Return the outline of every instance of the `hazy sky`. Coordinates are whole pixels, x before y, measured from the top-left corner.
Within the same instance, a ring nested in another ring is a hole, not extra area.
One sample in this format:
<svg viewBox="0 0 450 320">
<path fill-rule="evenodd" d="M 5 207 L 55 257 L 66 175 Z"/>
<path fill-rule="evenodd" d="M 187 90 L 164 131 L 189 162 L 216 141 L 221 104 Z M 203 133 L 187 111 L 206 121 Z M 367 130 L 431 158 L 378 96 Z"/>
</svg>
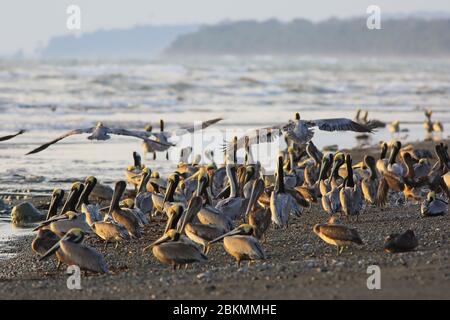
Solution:
<svg viewBox="0 0 450 320">
<path fill-rule="evenodd" d="M 27 53 L 33 51 L 39 44 L 44 45 L 51 36 L 65 34 L 72 32 L 66 29 L 67 7 L 72 4 L 78 5 L 81 9 L 81 32 L 87 32 L 102 28 L 107 29 L 121 27 L 130 27 L 139 24 L 213 23 L 224 20 L 259 19 L 277 18 L 281 20 L 289 20 L 299 17 L 307 18 L 318 21 L 332 16 L 341 17 L 358 16 L 365 15 L 367 6 L 373 4 L 380 6 L 382 13 L 406 13 L 418 11 L 441 11 L 450 12 L 450 0 L 315 0 L 311 1 L 301 0 L 113 0 L 1 0 L 0 13 L 0 54 L 8 54 L 23 48 Z"/>
</svg>

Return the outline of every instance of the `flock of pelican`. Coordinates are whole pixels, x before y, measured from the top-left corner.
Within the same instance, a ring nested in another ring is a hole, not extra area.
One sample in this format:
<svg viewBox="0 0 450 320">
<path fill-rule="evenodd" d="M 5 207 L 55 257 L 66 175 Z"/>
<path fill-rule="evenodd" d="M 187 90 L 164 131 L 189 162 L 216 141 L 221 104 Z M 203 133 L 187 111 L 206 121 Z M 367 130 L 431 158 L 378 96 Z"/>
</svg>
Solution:
<svg viewBox="0 0 450 320">
<path fill-rule="evenodd" d="M 338 254 L 351 244 L 365 245 L 357 230 L 346 223 L 352 221 L 357 226 L 359 216 L 370 206 L 392 206 L 411 201 L 421 204 L 420 212 L 425 218 L 447 214 L 448 204 L 443 197 L 450 198 L 450 159 L 447 146 L 442 143 L 435 145 L 436 162 L 432 164 L 430 160 L 433 156 L 426 150 L 415 149 L 410 145 L 403 147 L 399 140 L 391 144 L 381 142 L 379 158 L 366 155 L 361 163 L 354 163 L 351 154 L 322 152 L 313 144 L 314 128 L 327 131 L 351 131 L 368 134 L 382 124 L 367 119 L 367 114 L 357 121 L 344 118 L 333 119 L 303 120 L 298 113 L 284 125 L 255 130 L 254 134 L 234 139 L 224 146 L 227 161 L 222 165 L 181 161 L 165 180 L 148 166 L 144 165 L 138 152 L 133 153 L 134 163 L 124 170 L 124 180 L 116 181 L 109 207 L 93 202 L 90 196 L 98 181 L 93 175 L 82 182 L 74 183 L 66 198 L 62 189 L 54 189 L 46 219 L 33 230 L 37 232 L 31 248 L 43 260 L 55 254 L 59 264 L 77 265 L 83 270 L 99 273 L 108 273 L 108 267 L 101 252 L 83 243 L 84 236 L 97 237 L 103 241 L 106 249 L 111 242 L 116 248 L 125 242 L 140 241 L 150 225 L 157 219 L 166 223 L 165 229 L 158 239 L 144 248 L 143 252 L 150 251 L 159 262 L 177 268 L 198 262 L 207 262 L 211 246 L 221 241 L 226 252 L 236 260 L 237 265 L 267 258 L 264 248 L 267 231 L 271 226 L 281 232 L 289 227 L 289 222 L 316 203 L 322 207 L 326 221 L 313 226 L 312 231 L 325 243 L 336 246 Z M 109 128 L 100 123 L 96 127 L 74 130 L 29 152 L 29 154 L 39 152 L 62 139 L 74 134 L 89 133 L 88 139 L 106 140 L 112 134 L 133 136 L 142 139 L 148 152 L 163 151 L 172 146 L 168 139 L 173 133 L 165 132 L 161 121 L 161 131 L 155 134 L 150 127 L 144 132 Z M 250 146 L 271 141 L 281 135 L 287 139 L 288 147 L 279 154 L 274 175 L 265 175 L 259 162 L 253 160 Z M 402 233 L 387 235 L 383 249 L 387 252 L 399 252 L 413 250 L 419 243 L 412 229 Z M 243 163 L 238 163 L 236 153 L 243 147 L 246 156 Z M 215 119 L 202 124 L 202 130 L 221 119 Z M 133 190 L 127 190 L 127 183 Z M 189 132 L 192 128 L 183 128 Z"/>
</svg>

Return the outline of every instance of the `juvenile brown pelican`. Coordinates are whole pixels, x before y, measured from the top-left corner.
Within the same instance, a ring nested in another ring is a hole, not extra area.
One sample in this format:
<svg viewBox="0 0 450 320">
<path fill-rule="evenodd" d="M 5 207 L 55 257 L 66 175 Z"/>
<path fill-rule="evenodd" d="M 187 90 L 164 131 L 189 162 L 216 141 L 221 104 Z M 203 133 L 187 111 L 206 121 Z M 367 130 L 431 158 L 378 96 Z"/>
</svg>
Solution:
<svg viewBox="0 0 450 320">
<path fill-rule="evenodd" d="M 368 203 L 372 205 L 376 203 L 376 198 L 378 187 L 378 182 L 379 184 L 376 168 L 376 164 L 375 159 L 371 156 L 365 156 L 364 161 L 365 165 L 369 168 L 370 173 L 369 177 L 363 179 L 361 185 L 362 191 L 365 199 Z"/>
<path fill-rule="evenodd" d="M 394 253 L 411 251 L 415 249 L 418 245 L 418 241 L 413 231 L 408 229 L 406 232 L 399 234 L 392 234 L 388 236 L 385 240 L 384 247 L 384 251 L 390 253 Z"/>
<path fill-rule="evenodd" d="M 301 213 L 301 209 L 295 202 L 290 193 L 286 192 L 284 182 L 283 157 L 279 155 L 277 168 L 276 183 L 275 189 L 272 191 L 270 199 L 271 220 L 276 227 L 284 228 L 288 228 L 288 222 L 289 214 L 294 214 L 298 217 Z"/>
<path fill-rule="evenodd" d="M 126 183 L 127 182 L 123 181 L 116 182 L 113 196 L 108 213 L 108 215 L 112 217 L 114 221 L 124 226 L 132 238 L 140 238 L 141 234 L 141 230 L 138 219 L 132 211 L 131 209 L 123 208 L 119 207 L 120 200 L 126 188 Z"/>
<path fill-rule="evenodd" d="M 314 132 L 313 128 L 316 127 L 320 130 L 327 131 L 350 131 L 371 133 L 373 129 L 371 125 L 363 125 L 346 118 L 319 119 L 315 120 L 301 120 L 300 115 L 296 112 L 295 121 L 289 120 L 288 124 L 279 125 L 267 128 L 263 128 L 255 130 L 255 134 L 249 135 L 249 145 L 258 144 L 264 142 L 272 142 L 277 137 L 283 135 L 288 139 L 299 145 L 303 145 L 310 141 L 314 137 Z M 244 148 L 245 144 L 245 137 L 241 137 L 236 144 L 238 149 Z M 226 148 L 227 152 L 230 152 L 233 148 L 233 144 L 228 144 Z M 261 132 L 265 135 L 267 139 L 261 139 Z"/>
<path fill-rule="evenodd" d="M 145 167 L 145 165 L 143 165 L 141 161 L 141 157 L 137 152 L 133 152 L 134 165 L 132 165 L 128 166 L 125 172 L 126 181 L 131 184 L 136 188 L 136 191 L 142 179 L 142 172 Z"/>
<path fill-rule="evenodd" d="M 137 131 L 132 131 L 124 129 L 112 129 L 103 125 L 101 122 L 98 122 L 96 126 L 94 127 L 83 129 L 76 129 L 68 132 L 51 141 L 40 146 L 27 153 L 27 155 L 37 153 L 42 151 L 63 139 L 73 135 L 80 134 L 90 134 L 87 138 L 90 140 L 100 140 L 102 141 L 110 139 L 110 134 L 116 135 L 129 136 L 138 138 L 155 145 L 165 145 L 165 144 L 154 140 L 150 140 L 145 132 Z"/>
<path fill-rule="evenodd" d="M 350 245 L 351 243 L 355 243 L 361 246 L 363 243 L 356 229 L 351 228 L 341 224 L 328 224 L 316 224 L 313 228 L 314 233 L 318 235 L 322 240 L 329 244 L 336 246 L 338 255 L 341 254 L 345 247 Z"/>
<path fill-rule="evenodd" d="M 257 179 L 253 184 L 251 194 L 245 216 L 247 216 L 248 224 L 253 227 L 254 232 L 254 236 L 258 239 L 265 238 L 265 233 L 269 226 L 271 222 L 271 213 L 270 208 L 266 207 L 259 207 L 256 203 L 259 197 L 264 190 L 264 181 L 261 179 Z"/>
<path fill-rule="evenodd" d="M 253 227 L 248 224 L 243 224 L 238 227 L 227 233 L 211 241 L 210 244 L 217 242 L 223 239 L 223 244 L 224 248 L 227 253 L 235 258 L 239 268 L 241 261 L 246 260 L 250 262 L 256 260 L 263 260 L 266 256 L 260 244 L 256 238 L 252 236 L 254 233 Z"/>
<path fill-rule="evenodd" d="M 353 176 L 352 159 L 349 153 L 346 156 L 346 162 L 348 175 L 347 176 L 344 188 L 340 189 L 340 196 L 341 208 L 343 212 L 347 217 L 354 216 L 358 219 L 359 214 L 363 207 L 363 200 L 362 196 L 361 187 L 358 183 L 355 184 Z"/>
<path fill-rule="evenodd" d="M 99 221 L 92 223 L 91 227 L 95 234 L 100 238 L 105 241 L 105 245 L 104 249 L 108 248 L 107 247 L 108 243 L 113 242 L 115 243 L 117 248 L 119 242 L 126 240 L 130 240 L 130 236 L 124 226 L 121 225 L 111 220 L 107 220 L 105 221 Z"/>
<path fill-rule="evenodd" d="M 97 273 L 108 273 L 108 269 L 102 254 L 101 254 L 93 248 L 87 246 L 82 243 L 85 234 L 82 229 L 73 228 L 67 232 L 67 234 L 43 255 L 39 260 L 43 260 L 55 253 L 59 262 L 58 267 L 61 262 L 68 265 L 77 265 L 80 269 Z"/>
<path fill-rule="evenodd" d="M 9 140 L 26 132 L 25 130 L 21 130 L 15 134 L 5 136 L 1 137 L 0 138 L 0 142 Z"/>
<path fill-rule="evenodd" d="M 448 211 L 448 203 L 443 200 L 436 197 L 435 192 L 429 192 L 427 198 L 423 202 L 421 206 L 421 214 L 424 216 L 436 216 L 445 215 Z"/>
</svg>

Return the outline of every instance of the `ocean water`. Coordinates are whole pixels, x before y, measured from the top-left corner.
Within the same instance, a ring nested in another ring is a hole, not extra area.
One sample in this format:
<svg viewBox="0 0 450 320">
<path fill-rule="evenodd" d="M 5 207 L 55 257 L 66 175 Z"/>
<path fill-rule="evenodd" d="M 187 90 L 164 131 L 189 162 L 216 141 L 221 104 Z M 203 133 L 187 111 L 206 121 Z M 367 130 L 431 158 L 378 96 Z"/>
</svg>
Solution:
<svg viewBox="0 0 450 320">
<path fill-rule="evenodd" d="M 96 175 L 102 182 L 110 184 L 123 177 L 123 171 L 132 161 L 131 152 L 141 150 L 139 139 L 116 136 L 105 142 L 89 141 L 83 135 L 72 136 L 38 154 L 25 156 L 26 152 L 72 129 L 89 127 L 100 121 L 112 127 L 141 129 L 150 122 L 157 131 L 160 118 L 165 119 L 168 130 L 197 121 L 220 117 L 225 119 L 212 128 L 219 130 L 243 130 L 280 124 L 292 118 L 297 110 L 304 119 L 339 117 L 354 117 L 355 108 L 369 110 L 369 118 L 390 122 L 397 119 L 402 121 L 401 128 L 410 130 L 400 135 L 407 141 L 422 139 L 425 135 L 422 125 L 424 108 L 434 109 L 433 119 L 442 121 L 447 128 L 450 121 L 450 60 L 438 59 L 375 59 L 353 58 L 277 57 L 263 56 L 251 58 L 224 57 L 212 59 L 132 61 L 107 62 L 103 61 L 0 61 L 0 110 L 1 120 L 0 135 L 10 134 L 20 129 L 29 130 L 26 134 L 0 144 L 0 193 L 13 192 L 50 193 L 54 187 L 68 188 L 72 179 L 81 179 L 88 175 Z M 317 131 L 314 140 L 318 146 L 337 144 L 341 147 L 351 147 L 357 144 L 354 133 L 329 133 Z M 166 173 L 173 169 L 176 161 L 166 161 L 162 152 L 155 162 L 149 154 L 143 161 L 154 170 Z M 380 129 L 372 136 L 371 143 L 391 139 L 387 129 Z M 220 144 L 216 144 L 216 157 L 220 152 Z"/>
</svg>

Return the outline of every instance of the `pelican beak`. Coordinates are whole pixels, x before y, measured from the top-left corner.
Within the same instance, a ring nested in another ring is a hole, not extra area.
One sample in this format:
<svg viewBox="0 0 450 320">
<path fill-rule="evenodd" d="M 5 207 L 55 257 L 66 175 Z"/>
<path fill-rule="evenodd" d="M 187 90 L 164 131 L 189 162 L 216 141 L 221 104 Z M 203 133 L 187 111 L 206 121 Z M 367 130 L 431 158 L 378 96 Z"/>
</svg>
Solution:
<svg viewBox="0 0 450 320">
<path fill-rule="evenodd" d="M 199 178 L 197 192 L 196 191 L 196 196 L 201 196 L 202 192 L 203 192 L 206 180 L 207 179 L 201 178 L 200 180 Z"/>
<path fill-rule="evenodd" d="M 185 228 L 186 224 L 190 222 L 193 218 L 201 209 L 203 205 L 203 199 L 200 197 L 196 196 L 191 199 L 191 200 L 185 213 L 183 219 L 181 226 L 178 232 L 182 234 Z"/>
<path fill-rule="evenodd" d="M 163 236 L 152 243 L 148 246 L 143 249 L 143 252 L 145 252 L 153 248 L 153 247 L 165 242 L 169 240 L 171 238 L 166 235 L 163 235 Z"/>
<path fill-rule="evenodd" d="M 262 179 L 257 179 L 253 184 L 252 190 L 247 208 L 245 215 L 247 217 L 250 212 L 254 206 L 257 200 L 262 193 L 264 189 L 264 183 Z"/>
<path fill-rule="evenodd" d="M 170 179 L 168 184 L 166 192 L 164 198 L 163 202 L 163 206 L 174 193 L 175 191 L 175 182 L 171 179 Z"/>
<path fill-rule="evenodd" d="M 39 259 L 39 261 L 41 261 L 47 258 L 57 251 L 60 247 L 60 245 L 61 241 L 69 239 L 69 235 L 66 234 L 63 238 L 62 238 L 51 248 L 42 256 Z"/>
<path fill-rule="evenodd" d="M 206 244 L 209 245 L 215 243 L 219 241 L 228 236 L 238 235 L 241 234 L 242 231 L 241 230 L 236 228 L 237 229 L 232 230 L 227 233 L 224 234 L 209 242 Z"/>
</svg>

